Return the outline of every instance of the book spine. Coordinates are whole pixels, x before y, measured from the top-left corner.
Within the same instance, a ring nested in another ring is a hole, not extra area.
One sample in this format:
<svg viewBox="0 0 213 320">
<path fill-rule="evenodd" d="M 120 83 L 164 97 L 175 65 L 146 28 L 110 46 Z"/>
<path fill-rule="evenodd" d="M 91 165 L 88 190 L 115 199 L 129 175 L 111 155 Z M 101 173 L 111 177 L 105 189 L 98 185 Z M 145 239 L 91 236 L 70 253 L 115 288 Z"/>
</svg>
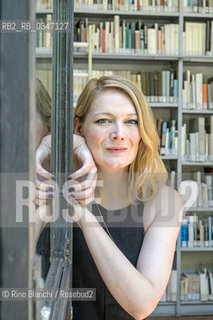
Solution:
<svg viewBox="0 0 213 320">
<path fill-rule="evenodd" d="M 115 35 L 115 52 L 118 53 L 119 51 L 119 46 L 120 42 L 119 37 L 120 31 L 119 33 L 120 19 L 119 15 L 115 15 L 114 18 Z"/>
<path fill-rule="evenodd" d="M 208 230 L 209 242 L 209 246 L 210 248 L 213 244 L 212 233 L 212 218 L 210 215 L 208 218 Z"/>
<path fill-rule="evenodd" d="M 188 221 L 187 219 L 183 219 L 181 225 L 181 247 L 188 247 Z"/>
</svg>

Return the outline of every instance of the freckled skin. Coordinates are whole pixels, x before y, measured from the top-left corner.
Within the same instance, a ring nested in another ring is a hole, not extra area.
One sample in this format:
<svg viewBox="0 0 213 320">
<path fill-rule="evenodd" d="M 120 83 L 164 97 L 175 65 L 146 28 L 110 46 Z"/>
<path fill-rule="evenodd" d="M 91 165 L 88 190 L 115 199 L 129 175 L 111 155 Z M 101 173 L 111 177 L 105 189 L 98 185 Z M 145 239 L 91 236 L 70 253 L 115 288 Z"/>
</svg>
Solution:
<svg viewBox="0 0 213 320">
<path fill-rule="evenodd" d="M 82 135 L 85 137 L 88 146 L 92 153 L 97 166 L 98 170 L 104 172 L 123 171 L 127 171 L 129 164 L 131 164 L 137 155 L 139 142 L 141 138 L 140 135 L 137 123 L 137 114 L 134 105 L 129 97 L 125 94 L 112 89 L 108 89 L 97 96 L 93 102 L 82 125 L 81 130 Z"/>
</svg>

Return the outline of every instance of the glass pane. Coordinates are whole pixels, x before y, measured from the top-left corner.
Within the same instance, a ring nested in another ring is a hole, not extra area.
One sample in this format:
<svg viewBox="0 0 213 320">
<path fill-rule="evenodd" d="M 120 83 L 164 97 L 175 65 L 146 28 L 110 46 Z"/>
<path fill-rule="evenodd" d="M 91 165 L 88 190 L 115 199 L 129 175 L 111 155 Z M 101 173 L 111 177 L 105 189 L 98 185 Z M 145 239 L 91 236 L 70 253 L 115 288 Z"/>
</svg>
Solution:
<svg viewBox="0 0 213 320">
<path fill-rule="evenodd" d="M 36 98 L 36 148 L 39 146 L 43 138 L 51 134 L 51 120 L 52 98 L 52 56 L 53 36 L 53 32 L 48 30 L 48 28 L 44 29 L 46 27 L 53 21 L 53 0 L 43 1 L 45 0 L 36 0 L 36 58 L 35 82 Z M 35 203 L 41 205 L 36 208 L 36 215 L 37 219 L 35 231 L 35 245 L 34 268 L 34 275 L 33 273 L 35 288 L 40 289 L 44 288 L 45 282 L 50 266 L 50 257 L 51 253 L 50 244 L 50 223 L 45 222 L 40 218 L 43 214 L 50 215 L 51 211 L 51 201 L 44 199 Z M 42 301 L 38 299 L 35 300 L 36 319 L 40 319 L 40 310 Z M 51 161 L 49 157 L 44 163 L 42 163 L 43 168 L 50 172 L 51 170 Z M 38 177 L 41 182 L 46 179 L 38 175 Z"/>
</svg>

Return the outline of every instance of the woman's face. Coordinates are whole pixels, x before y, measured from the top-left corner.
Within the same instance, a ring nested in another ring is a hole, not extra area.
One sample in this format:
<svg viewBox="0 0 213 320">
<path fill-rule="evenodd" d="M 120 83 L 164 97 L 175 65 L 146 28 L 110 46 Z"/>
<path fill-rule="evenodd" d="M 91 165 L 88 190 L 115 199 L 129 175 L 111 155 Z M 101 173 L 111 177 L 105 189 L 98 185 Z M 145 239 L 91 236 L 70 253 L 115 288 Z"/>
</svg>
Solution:
<svg viewBox="0 0 213 320">
<path fill-rule="evenodd" d="M 98 169 L 102 172 L 127 171 L 128 166 L 132 163 L 136 156 L 138 151 L 138 147 L 140 139 L 140 135 L 138 127 L 138 119 L 136 110 L 130 98 L 125 94 L 113 89 L 108 89 L 96 96 L 86 116 L 81 128 L 81 133 L 86 140 L 89 148 L 92 153 Z"/>
</svg>

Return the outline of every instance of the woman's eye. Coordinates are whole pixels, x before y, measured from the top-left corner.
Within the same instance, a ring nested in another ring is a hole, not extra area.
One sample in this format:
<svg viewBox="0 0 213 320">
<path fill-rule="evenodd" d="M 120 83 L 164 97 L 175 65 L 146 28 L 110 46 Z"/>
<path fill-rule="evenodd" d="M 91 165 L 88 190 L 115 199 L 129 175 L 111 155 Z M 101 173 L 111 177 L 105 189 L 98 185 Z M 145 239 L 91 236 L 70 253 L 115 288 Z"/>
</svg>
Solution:
<svg viewBox="0 0 213 320">
<path fill-rule="evenodd" d="M 137 125 L 138 123 L 138 121 L 136 120 L 128 120 L 127 123 L 129 124 L 133 124 Z"/>
<path fill-rule="evenodd" d="M 105 119 L 98 119 L 100 120 L 96 121 L 98 123 L 105 124 L 109 123 L 109 120 Z"/>
</svg>

